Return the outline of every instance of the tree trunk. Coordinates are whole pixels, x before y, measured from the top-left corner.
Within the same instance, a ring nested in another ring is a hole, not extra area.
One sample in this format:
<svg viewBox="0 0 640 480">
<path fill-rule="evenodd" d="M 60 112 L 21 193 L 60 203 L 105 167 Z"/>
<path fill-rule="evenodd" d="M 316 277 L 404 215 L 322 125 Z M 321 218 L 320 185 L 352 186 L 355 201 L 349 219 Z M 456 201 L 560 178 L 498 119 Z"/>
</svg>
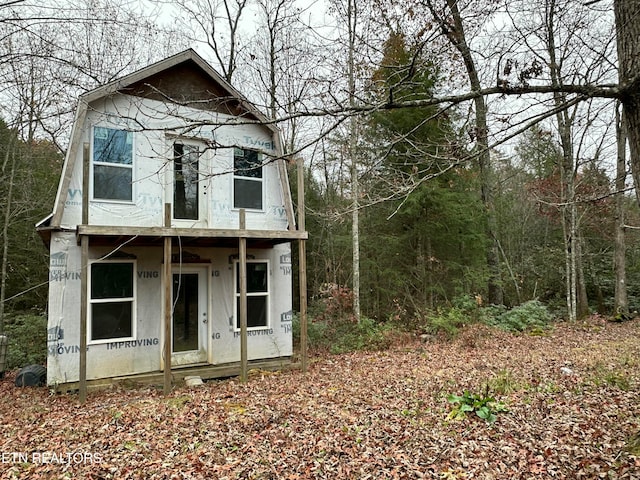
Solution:
<svg viewBox="0 0 640 480">
<path fill-rule="evenodd" d="M 485 208 L 486 222 L 486 236 L 488 241 L 486 253 L 486 258 L 489 275 L 487 284 L 488 302 L 497 305 L 503 304 L 503 292 L 501 284 L 501 268 L 499 258 L 499 249 L 497 233 L 497 224 L 493 202 L 491 164 L 488 138 L 487 109 L 484 97 L 478 96 L 474 99 L 475 115 L 475 131 L 476 147 L 481 185 L 481 199 Z M 447 5 L 452 15 L 453 25 L 437 13 L 431 1 L 427 2 L 429 9 L 444 31 L 449 40 L 462 57 L 472 91 L 480 91 L 482 87 L 471 51 L 466 39 L 464 27 L 457 0 L 447 0 Z"/>
<path fill-rule="evenodd" d="M 572 128 L 573 118 L 567 110 L 563 110 L 556 113 L 556 118 L 563 154 L 561 169 L 561 194 L 563 226 L 565 250 L 565 263 L 566 289 L 568 316 L 570 321 L 574 321 L 588 311 L 588 304 L 582 269 L 581 254 L 579 239 L 580 234 L 576 200 L 575 183 L 577 170 L 572 139 Z M 555 32 L 556 1 L 551 0 L 548 5 L 546 13 L 547 23 L 547 48 L 549 56 L 549 67 L 552 85 L 560 88 L 563 84 L 561 68 L 562 59 L 558 60 L 556 56 Z M 555 106 L 559 108 L 566 104 L 567 94 L 558 90 L 553 96 Z"/>
<path fill-rule="evenodd" d="M 578 320 L 589 315 L 589 307 L 585 281 L 583 260 L 584 258 L 582 244 L 582 236 L 576 224 L 576 251 L 575 260 L 576 282 L 576 315 Z"/>
<path fill-rule="evenodd" d="M 630 154 L 631 171 L 636 191 L 636 197 L 640 205 L 640 40 L 640 0 L 614 0 L 614 7 L 619 67 L 619 84 L 623 93 L 620 99 L 623 106 L 623 115 L 625 122 Z"/>
<path fill-rule="evenodd" d="M 356 119 L 353 115 L 350 120 L 349 129 L 348 150 L 351 163 L 351 183 L 352 205 L 352 226 L 353 276 L 352 280 L 353 292 L 353 313 L 356 321 L 360 322 L 360 265 L 359 228 L 359 183 L 356 156 L 357 138 L 357 128 Z M 349 41 L 348 52 L 348 61 L 349 103 L 352 108 L 355 104 L 355 65 L 354 56 L 356 37 L 356 29 L 357 13 L 355 0 L 348 0 L 347 16 Z"/>
<path fill-rule="evenodd" d="M 614 248 L 615 288 L 614 301 L 614 314 L 620 313 L 624 314 L 628 313 L 628 302 L 626 280 L 626 249 L 624 223 L 625 223 L 624 212 L 624 192 L 626 180 L 626 132 L 624 120 L 624 116 L 620 116 L 620 110 L 616 108 L 617 157 L 616 179 L 615 181 L 616 193 L 615 239 Z"/>
</svg>

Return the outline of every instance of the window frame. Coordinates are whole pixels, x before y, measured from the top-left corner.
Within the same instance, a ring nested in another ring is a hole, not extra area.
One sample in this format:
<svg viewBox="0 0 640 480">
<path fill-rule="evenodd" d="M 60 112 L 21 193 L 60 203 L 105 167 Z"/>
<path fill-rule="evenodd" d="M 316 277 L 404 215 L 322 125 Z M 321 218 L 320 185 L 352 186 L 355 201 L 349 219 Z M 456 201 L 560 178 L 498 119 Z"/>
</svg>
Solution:
<svg viewBox="0 0 640 480">
<path fill-rule="evenodd" d="M 87 301 L 87 344 L 91 345 L 106 344 L 116 342 L 134 340 L 137 338 L 137 277 L 136 273 L 137 269 L 137 263 L 135 259 L 116 259 L 112 260 L 99 260 L 93 261 L 88 264 Z M 93 266 L 99 264 L 131 264 L 132 284 L 132 297 L 116 297 L 98 298 L 94 299 L 92 295 L 93 279 Z M 119 303 L 130 302 L 131 306 L 131 335 L 124 337 L 116 337 L 93 339 L 93 305 L 100 304 Z"/>
<path fill-rule="evenodd" d="M 270 281 L 271 271 L 269 259 L 247 259 L 247 265 L 261 263 L 266 265 L 266 291 L 252 292 L 247 291 L 247 299 L 248 301 L 250 297 L 265 297 L 265 325 L 255 326 L 251 327 L 247 325 L 247 331 L 268 330 L 271 328 L 271 316 L 270 312 L 271 296 L 271 279 Z M 234 262 L 234 273 L 233 278 L 234 300 L 233 304 L 234 314 L 234 322 L 233 326 L 234 332 L 240 332 L 239 305 L 240 294 L 239 287 L 239 275 L 240 261 L 236 259 Z M 249 319 L 249 302 L 247 301 L 247 315 Z"/>
<path fill-rule="evenodd" d="M 115 128 L 111 126 L 97 125 L 93 125 L 91 131 L 90 151 L 91 165 L 91 173 L 90 177 L 91 191 L 91 200 L 99 202 L 106 202 L 124 204 L 133 204 L 135 196 L 135 180 L 134 176 L 135 170 L 135 137 L 134 132 L 123 128 Z M 131 164 L 114 162 L 97 161 L 95 157 L 96 139 L 96 133 L 97 129 L 104 129 L 113 131 L 126 132 L 130 137 L 130 149 Z M 107 167 L 125 170 L 129 170 L 131 179 L 130 192 L 130 199 L 96 197 L 96 187 L 95 183 L 96 167 Z"/>
<path fill-rule="evenodd" d="M 241 147 L 235 147 L 232 149 L 233 165 L 232 200 L 233 204 L 233 209 L 237 210 L 242 209 L 256 211 L 264 211 L 265 199 L 265 171 L 263 158 L 264 154 L 258 150 Z M 236 197 L 237 182 L 252 182 L 259 183 L 260 187 L 260 208 L 237 205 Z M 257 161 L 256 165 L 260 166 L 255 168 L 260 172 L 260 176 L 247 176 L 241 174 L 241 170 L 236 166 L 237 151 L 243 151 L 243 159 L 247 152 L 255 152 L 257 155 Z"/>
</svg>

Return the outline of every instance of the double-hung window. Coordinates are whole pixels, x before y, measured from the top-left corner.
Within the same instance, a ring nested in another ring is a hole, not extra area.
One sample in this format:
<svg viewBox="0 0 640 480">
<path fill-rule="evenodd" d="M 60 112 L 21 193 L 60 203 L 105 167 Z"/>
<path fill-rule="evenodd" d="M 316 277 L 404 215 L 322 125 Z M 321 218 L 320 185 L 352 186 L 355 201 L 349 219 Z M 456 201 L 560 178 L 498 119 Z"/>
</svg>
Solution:
<svg viewBox="0 0 640 480">
<path fill-rule="evenodd" d="M 90 341 L 99 341 L 131 338 L 135 337 L 134 307 L 135 303 L 135 261 L 106 261 L 91 263 L 90 268 L 90 310 L 89 335 Z"/>
<path fill-rule="evenodd" d="M 248 261 L 247 266 L 247 328 L 267 328 L 269 325 L 269 287 L 268 283 L 269 271 L 269 266 L 267 261 Z M 237 261 L 235 270 L 236 276 L 236 329 L 240 329 L 240 263 Z"/>
<path fill-rule="evenodd" d="M 93 130 L 93 198 L 99 200 L 132 201 L 133 167 L 133 133 L 129 131 L 96 126 Z"/>
<path fill-rule="evenodd" d="M 234 192 L 233 196 L 234 208 L 242 208 L 259 210 L 263 210 L 263 170 L 261 154 L 257 151 L 238 148 L 234 148 Z"/>
</svg>

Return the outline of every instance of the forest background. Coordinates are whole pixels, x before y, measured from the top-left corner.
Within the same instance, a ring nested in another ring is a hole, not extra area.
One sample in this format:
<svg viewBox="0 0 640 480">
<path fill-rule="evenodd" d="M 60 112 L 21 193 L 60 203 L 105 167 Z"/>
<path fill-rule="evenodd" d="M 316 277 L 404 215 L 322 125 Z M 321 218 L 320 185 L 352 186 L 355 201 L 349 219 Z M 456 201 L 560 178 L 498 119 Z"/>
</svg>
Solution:
<svg viewBox="0 0 640 480">
<path fill-rule="evenodd" d="M 623 319 L 640 305 L 639 216 L 632 175 L 640 172 L 635 166 L 633 110 L 635 84 L 625 39 L 640 11 L 640 2 L 553 0 L 520 1 L 432 0 L 404 3 L 381 0 L 331 0 L 313 3 L 290 0 L 184 0 L 172 1 L 79 0 L 35 4 L 22 0 L 0 0 L 0 310 L 0 332 L 9 330 L 11 337 L 45 338 L 49 257 L 33 226 L 51 212 L 78 95 L 191 46 L 281 127 L 292 179 L 298 158 L 304 164 L 308 268 L 312 341 L 338 342 L 337 327 L 344 325 L 376 334 L 391 327 L 452 335 L 459 326 L 477 319 L 514 329 L 530 328 L 553 318 L 574 321 L 594 312 Z M 14 366 L 40 361 L 45 352 L 37 341 L 13 354 Z"/>
</svg>

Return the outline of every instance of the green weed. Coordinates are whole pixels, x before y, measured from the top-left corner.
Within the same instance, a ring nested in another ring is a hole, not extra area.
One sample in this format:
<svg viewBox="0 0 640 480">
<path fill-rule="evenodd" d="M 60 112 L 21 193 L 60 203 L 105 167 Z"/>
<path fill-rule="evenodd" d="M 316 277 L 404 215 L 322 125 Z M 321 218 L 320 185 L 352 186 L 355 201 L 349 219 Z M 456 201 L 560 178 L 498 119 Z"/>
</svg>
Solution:
<svg viewBox="0 0 640 480">
<path fill-rule="evenodd" d="M 454 405 L 447 418 L 451 420 L 460 420 L 465 419 L 468 413 L 474 413 L 480 418 L 484 420 L 488 423 L 494 423 L 497 418 L 497 413 L 503 412 L 507 410 L 503 403 L 488 395 L 488 392 L 483 395 L 473 394 L 466 389 L 462 395 L 449 394 L 447 397 L 448 402 Z"/>
</svg>

